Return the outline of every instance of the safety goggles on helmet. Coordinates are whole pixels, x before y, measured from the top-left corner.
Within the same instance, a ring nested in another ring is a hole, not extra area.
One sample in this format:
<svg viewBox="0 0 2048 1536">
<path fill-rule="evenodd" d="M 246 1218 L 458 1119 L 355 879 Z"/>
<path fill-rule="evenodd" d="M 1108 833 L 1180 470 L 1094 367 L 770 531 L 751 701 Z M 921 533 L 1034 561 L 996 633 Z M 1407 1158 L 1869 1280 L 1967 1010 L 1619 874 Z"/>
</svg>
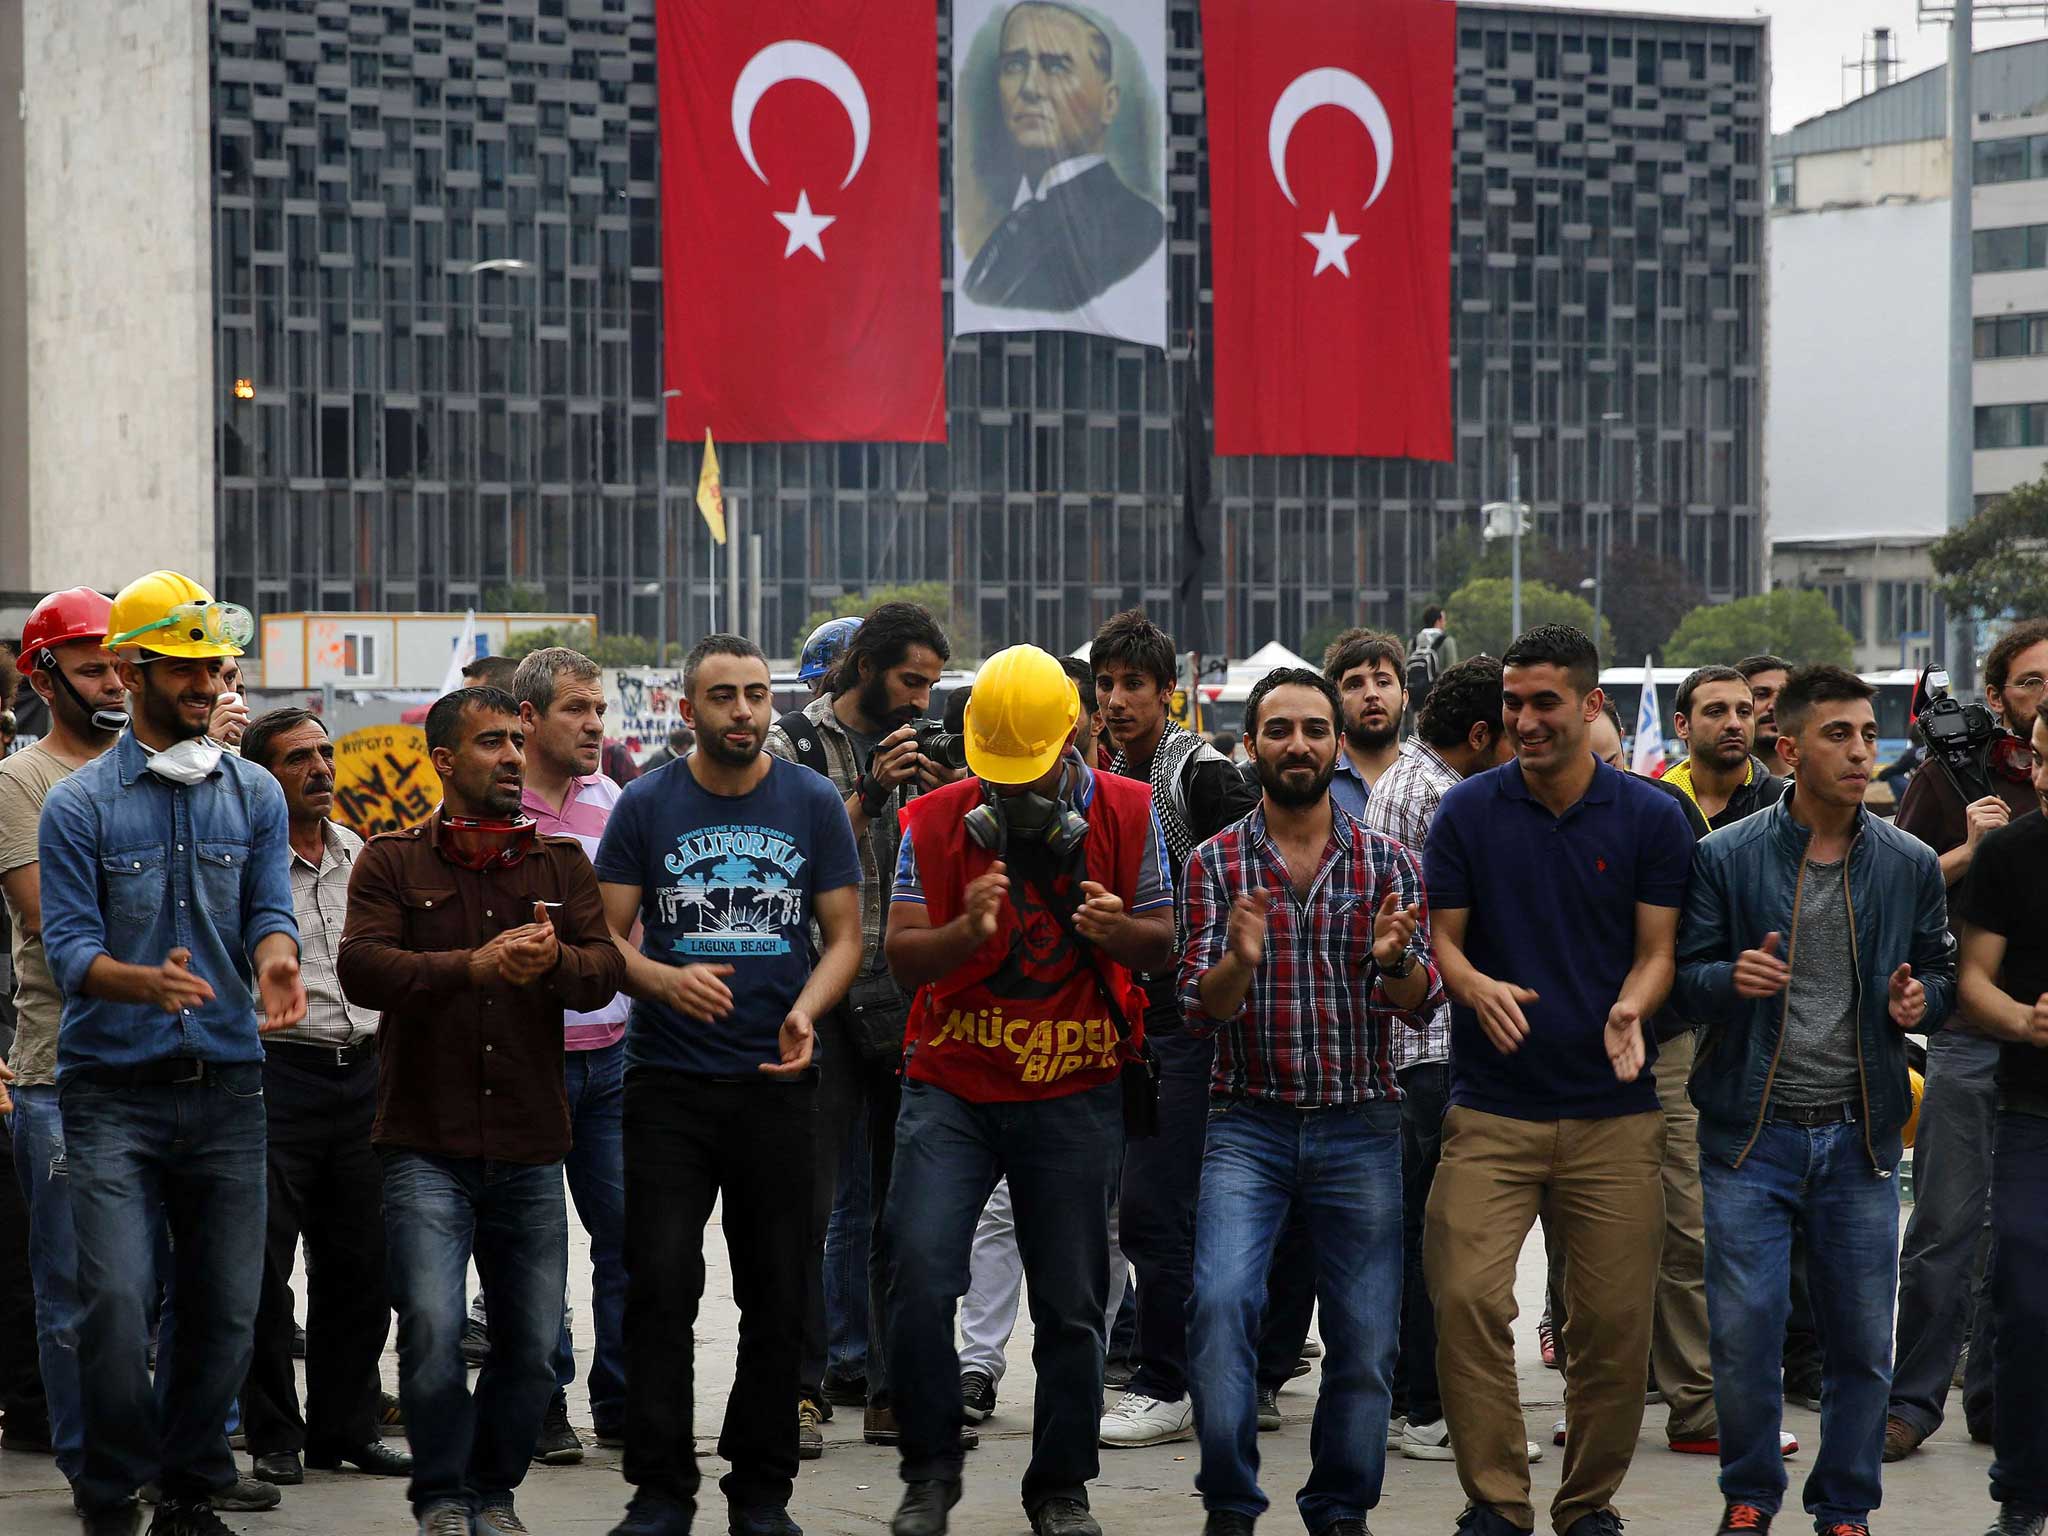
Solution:
<svg viewBox="0 0 2048 1536">
<path fill-rule="evenodd" d="M 111 647 L 127 644 L 158 631 L 170 631 L 166 638 L 183 643 L 245 648 L 253 641 L 256 630 L 254 614 L 234 603 L 210 601 L 181 603 L 160 619 L 111 637 L 106 642 Z"/>
</svg>

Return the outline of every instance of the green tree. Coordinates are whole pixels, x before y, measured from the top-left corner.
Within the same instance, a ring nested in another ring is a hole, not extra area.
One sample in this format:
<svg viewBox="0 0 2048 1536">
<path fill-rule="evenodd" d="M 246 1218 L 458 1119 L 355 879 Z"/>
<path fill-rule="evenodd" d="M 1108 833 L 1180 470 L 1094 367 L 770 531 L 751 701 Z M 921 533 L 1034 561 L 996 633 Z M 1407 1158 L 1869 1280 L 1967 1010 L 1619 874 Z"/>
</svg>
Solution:
<svg viewBox="0 0 2048 1536">
<path fill-rule="evenodd" d="M 1462 657 L 1480 654 L 1503 655 L 1512 636 L 1512 582 L 1505 578 L 1483 577 L 1467 582 L 1444 599 Z M 1525 628 L 1545 623 L 1563 623 L 1572 625 L 1591 635 L 1595 626 L 1592 606 L 1575 595 L 1526 578 L 1523 583 L 1523 624 Z M 1603 621 L 1601 635 L 1595 637 L 1604 657 L 1608 653 L 1612 630 Z"/>
<path fill-rule="evenodd" d="M 1685 616 L 1671 636 L 1662 658 L 1667 665 L 1692 667 L 1714 663 L 1731 664 L 1747 655 L 1771 652 L 1801 664 L 1826 662 L 1846 666 L 1853 662 L 1854 641 L 1839 621 L 1826 597 L 1818 591 L 1781 588 L 1725 604 L 1696 607 Z"/>
<path fill-rule="evenodd" d="M 564 647 L 590 654 L 598 640 L 591 626 L 579 622 L 567 625 L 511 632 L 502 653 L 518 661 L 534 651 L 554 647 Z"/>
<path fill-rule="evenodd" d="M 504 613 L 528 613 L 544 611 L 548 604 L 547 590 L 543 585 L 513 582 L 484 588 L 482 605 L 485 610 Z"/>
<path fill-rule="evenodd" d="M 1963 526 L 1936 540 L 1929 550 L 1940 596 L 1955 609 L 1978 618 L 1996 618 L 2009 613 L 2030 616 L 2048 612 L 2048 476 L 2010 490 Z"/>
<path fill-rule="evenodd" d="M 1602 574 L 1601 612 L 1611 629 L 1614 662 L 1634 662 L 1646 654 L 1661 653 L 1681 616 L 1707 602 L 1707 593 L 1690 579 L 1683 567 L 1645 546 L 1617 543 L 1609 550 Z M 1580 585 L 1594 575 L 1594 550 L 1584 547 L 1559 547 L 1543 549 L 1532 566 L 1539 580 L 1591 602 L 1592 588 Z M 1525 574 L 1532 568 L 1525 555 Z M 1454 627 L 1459 622 L 1453 609 Z"/>
<path fill-rule="evenodd" d="M 951 645 L 951 666 L 962 666 L 980 658 L 982 654 L 978 630 L 969 614 L 955 604 L 952 588 L 946 582 L 933 582 L 886 586 L 859 593 L 848 593 L 810 614 L 792 640 L 791 655 L 800 654 L 804 643 L 816 626 L 838 617 L 862 617 L 885 602 L 909 602 L 925 607 L 937 617 Z"/>
</svg>

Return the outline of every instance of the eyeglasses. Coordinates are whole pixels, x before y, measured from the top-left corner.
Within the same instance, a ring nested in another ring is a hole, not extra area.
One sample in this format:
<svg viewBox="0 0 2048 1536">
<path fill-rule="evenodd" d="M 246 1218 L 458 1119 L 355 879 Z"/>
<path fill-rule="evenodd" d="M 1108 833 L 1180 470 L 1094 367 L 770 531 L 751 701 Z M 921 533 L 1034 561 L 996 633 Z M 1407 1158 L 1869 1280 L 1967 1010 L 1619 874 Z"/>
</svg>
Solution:
<svg viewBox="0 0 2048 1536">
<path fill-rule="evenodd" d="M 2039 674 L 2030 674 L 2023 677 L 2009 680 L 2002 691 L 2038 692 L 2048 685 L 2048 679 Z"/>
</svg>

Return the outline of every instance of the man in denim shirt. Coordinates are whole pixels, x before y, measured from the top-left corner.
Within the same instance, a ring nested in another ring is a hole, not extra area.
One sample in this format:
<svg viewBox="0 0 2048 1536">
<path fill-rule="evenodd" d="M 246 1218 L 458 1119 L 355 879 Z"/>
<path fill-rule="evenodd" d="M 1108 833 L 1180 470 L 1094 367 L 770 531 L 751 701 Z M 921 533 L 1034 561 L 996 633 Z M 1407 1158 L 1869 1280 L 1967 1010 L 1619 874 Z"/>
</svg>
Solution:
<svg viewBox="0 0 2048 1536">
<path fill-rule="evenodd" d="M 114 747 L 51 790 L 38 833 L 45 955 L 64 1000 L 56 1070 L 67 1139 L 77 1244 L 85 1455 L 74 1493 L 89 1536 L 125 1536 L 134 1528 L 136 1490 L 153 1479 L 163 1490 L 154 1536 L 222 1536 L 208 1497 L 237 1480 L 223 1425 L 249 1367 L 262 1267 L 266 1176 L 261 1031 L 290 1027 L 306 1012 L 288 870 L 286 807 L 276 781 L 206 738 L 225 658 L 238 655 L 251 619 L 175 573 L 152 572 L 116 596 L 108 627 L 132 714 Z M 153 1238 L 159 1218 L 170 1224 L 176 1323 L 160 1340 L 161 1408 L 147 1368 L 147 1320 L 156 1307 Z"/>
</svg>

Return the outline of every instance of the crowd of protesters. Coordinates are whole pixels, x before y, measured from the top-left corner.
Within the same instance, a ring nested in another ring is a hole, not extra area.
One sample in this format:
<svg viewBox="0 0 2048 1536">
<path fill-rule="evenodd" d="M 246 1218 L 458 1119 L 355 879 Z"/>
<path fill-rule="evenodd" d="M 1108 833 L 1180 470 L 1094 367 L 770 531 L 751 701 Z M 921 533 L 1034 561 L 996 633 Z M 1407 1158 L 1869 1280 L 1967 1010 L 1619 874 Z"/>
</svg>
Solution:
<svg viewBox="0 0 2048 1536">
<path fill-rule="evenodd" d="M 1281 1426 L 1280 1385 L 1322 1356 L 1301 1519 L 1312 1536 L 1366 1536 L 1390 1455 L 1456 1463 L 1462 1536 L 1536 1529 L 1513 1332 L 1517 1263 L 1539 1222 L 1550 1259 L 1541 1351 L 1564 1375 L 1563 1474 L 1548 1515 L 1559 1536 L 1613 1536 L 1648 1402 L 1663 1402 L 1670 1450 L 1720 1459 L 1720 1534 L 1769 1531 L 1788 1493 L 1787 1397 L 1822 1415 L 1801 1502 L 1821 1536 L 1867 1536 L 1884 1475 L 1939 1427 L 1955 1380 L 1972 1437 L 1991 1442 L 1995 1536 L 2048 1529 L 2048 785 L 2048 621 L 2014 624 L 1985 658 L 1990 742 L 1974 761 L 1930 751 L 1890 822 L 1864 809 L 1878 754 L 1872 687 L 1842 668 L 1757 655 L 1694 671 L 1675 700 L 1684 757 L 1656 779 L 1629 773 L 1590 639 L 1552 624 L 1461 662 L 1441 608 L 1411 644 L 1360 629 L 1252 688 L 1238 748 L 1177 725 L 1175 642 L 1138 610 L 1108 620 L 1082 661 L 1015 644 L 928 719 L 951 645 L 933 614 L 903 602 L 821 628 L 802 659 L 813 702 L 778 717 L 767 659 L 737 635 L 705 636 L 684 662 L 684 728 L 644 767 L 608 769 L 602 670 L 571 649 L 541 649 L 435 701 L 424 729 L 441 801 L 422 823 L 363 841 L 334 821 L 334 747 L 317 711 L 246 707 L 236 664 L 254 621 L 175 572 L 152 572 L 110 599 L 78 587 L 37 605 L 18 651 L 34 738 L 0 761 L 0 853 L 16 1027 L 0 1077 L 17 1183 L 0 1192 L 1 1449 L 53 1454 L 87 1535 L 205 1536 L 321 1469 L 404 1478 L 421 1536 L 525 1536 L 516 1496 L 529 1466 L 577 1461 L 567 1205 L 590 1238 L 590 1433 L 621 1449 L 630 1498 L 612 1536 L 688 1536 L 701 1498 L 693 1413 L 706 1228 L 719 1208 L 740 1325 L 718 1453 L 732 1536 L 800 1536 L 791 1503 L 837 1404 L 901 1459 L 893 1536 L 942 1536 L 1003 1379 L 1004 1349 L 1027 1297 L 1036 1385 L 1021 1501 L 1036 1536 L 1101 1536 L 1089 1503 L 1102 1452 L 1194 1440 L 1206 1536 L 1248 1536 L 1265 1511 L 1257 1436 Z M 1919 1198 L 1901 1241 L 1898 1164 L 1913 1138 Z M 379 1378 L 395 1315 L 398 1394 Z"/>
</svg>

